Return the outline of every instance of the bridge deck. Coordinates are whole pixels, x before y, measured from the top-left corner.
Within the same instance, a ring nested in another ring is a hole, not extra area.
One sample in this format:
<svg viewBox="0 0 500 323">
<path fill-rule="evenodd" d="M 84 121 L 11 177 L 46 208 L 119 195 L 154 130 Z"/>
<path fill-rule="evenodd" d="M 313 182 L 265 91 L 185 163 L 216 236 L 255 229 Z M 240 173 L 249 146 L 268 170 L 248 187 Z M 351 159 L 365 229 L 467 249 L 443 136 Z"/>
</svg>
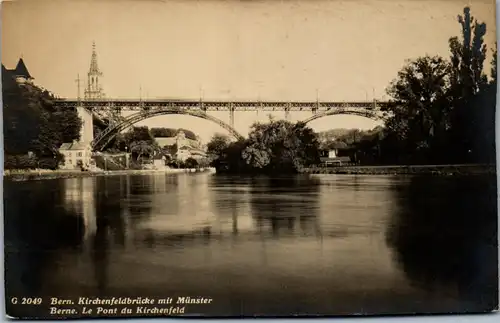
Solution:
<svg viewBox="0 0 500 323">
<path fill-rule="evenodd" d="M 304 111 L 312 110 L 319 111 L 333 109 L 362 109 L 366 110 L 383 109 L 390 103 L 383 101 L 284 101 L 241 101 L 211 100 L 207 101 L 199 100 L 150 99 L 116 99 L 94 100 L 62 99 L 57 99 L 56 105 L 69 107 L 82 106 L 92 110 L 113 109 L 138 110 L 157 109 L 188 109 L 210 111 L 226 110 L 245 111 L 259 110 L 270 111 Z"/>
</svg>

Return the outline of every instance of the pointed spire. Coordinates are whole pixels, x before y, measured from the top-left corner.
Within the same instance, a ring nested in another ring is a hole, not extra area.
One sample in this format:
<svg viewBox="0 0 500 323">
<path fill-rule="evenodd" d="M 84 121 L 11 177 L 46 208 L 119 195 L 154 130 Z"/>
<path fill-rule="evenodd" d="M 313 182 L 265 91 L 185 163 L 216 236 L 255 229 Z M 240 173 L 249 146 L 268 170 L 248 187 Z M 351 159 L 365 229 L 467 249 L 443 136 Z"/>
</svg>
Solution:
<svg viewBox="0 0 500 323">
<path fill-rule="evenodd" d="M 99 75 L 100 76 L 102 74 L 98 67 L 97 58 L 96 48 L 95 41 L 93 41 L 92 49 L 92 53 L 90 67 L 89 74 L 95 75 Z"/>
<path fill-rule="evenodd" d="M 27 79 L 32 79 L 32 78 L 22 58 L 21 57 L 15 69 L 15 73 L 17 77 L 23 77 Z"/>
<path fill-rule="evenodd" d="M 87 74 L 87 81 L 86 88 L 84 92 L 84 96 L 86 100 L 91 99 L 103 99 L 104 95 L 102 88 L 100 84 L 99 77 L 102 76 L 102 72 L 99 69 L 97 61 L 97 54 L 96 50 L 95 41 L 93 41 L 92 46 L 92 53 L 90 65 L 90 68 Z"/>
</svg>

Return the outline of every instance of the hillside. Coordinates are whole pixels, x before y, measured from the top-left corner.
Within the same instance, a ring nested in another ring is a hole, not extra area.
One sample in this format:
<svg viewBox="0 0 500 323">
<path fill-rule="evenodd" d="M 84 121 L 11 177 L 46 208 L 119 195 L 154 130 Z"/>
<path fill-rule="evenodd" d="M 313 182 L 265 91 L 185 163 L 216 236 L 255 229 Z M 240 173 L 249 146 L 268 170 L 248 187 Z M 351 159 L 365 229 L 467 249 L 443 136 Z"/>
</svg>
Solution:
<svg viewBox="0 0 500 323">
<path fill-rule="evenodd" d="M 370 130 L 350 129 L 341 128 L 328 130 L 318 133 L 319 139 L 323 147 L 326 147 L 335 142 L 337 143 L 341 142 L 347 145 L 351 145 L 363 141 L 367 140 L 371 140 L 382 132 L 383 128 L 379 126 Z"/>
<path fill-rule="evenodd" d="M 153 137 L 172 137 L 176 136 L 179 131 L 183 131 L 187 139 L 196 140 L 197 140 L 197 136 L 193 131 L 186 129 L 178 128 L 180 129 L 170 128 L 151 128 L 150 131 Z"/>
<path fill-rule="evenodd" d="M 338 128 L 336 129 L 332 129 L 325 131 L 319 132 L 318 135 L 320 139 L 320 141 L 332 141 L 338 138 L 344 137 L 346 135 L 350 132 L 355 129 Z"/>
</svg>

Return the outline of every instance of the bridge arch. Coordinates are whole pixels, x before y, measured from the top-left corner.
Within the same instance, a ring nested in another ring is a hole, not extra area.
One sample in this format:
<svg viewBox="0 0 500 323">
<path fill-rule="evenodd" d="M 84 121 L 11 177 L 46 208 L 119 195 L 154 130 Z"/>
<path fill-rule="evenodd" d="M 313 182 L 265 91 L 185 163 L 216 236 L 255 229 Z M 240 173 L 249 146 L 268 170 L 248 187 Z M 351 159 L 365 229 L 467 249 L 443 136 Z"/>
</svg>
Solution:
<svg viewBox="0 0 500 323">
<path fill-rule="evenodd" d="M 102 150 L 123 130 L 139 122 L 156 116 L 165 115 L 180 114 L 193 116 L 211 121 L 219 125 L 230 133 L 236 140 L 244 139 L 244 137 L 231 126 L 225 122 L 215 117 L 209 115 L 203 111 L 194 111 L 172 108 L 161 108 L 163 109 L 145 110 L 133 114 L 122 119 L 116 124 L 107 128 L 92 142 L 92 150 Z"/>
<path fill-rule="evenodd" d="M 324 112 L 318 113 L 302 121 L 302 122 L 306 124 L 313 121 L 327 116 L 338 115 L 354 115 L 364 117 L 376 121 L 386 121 L 386 116 L 383 112 L 376 110 L 358 110 L 360 109 L 352 110 L 336 109 L 334 110 L 329 110 Z"/>
</svg>

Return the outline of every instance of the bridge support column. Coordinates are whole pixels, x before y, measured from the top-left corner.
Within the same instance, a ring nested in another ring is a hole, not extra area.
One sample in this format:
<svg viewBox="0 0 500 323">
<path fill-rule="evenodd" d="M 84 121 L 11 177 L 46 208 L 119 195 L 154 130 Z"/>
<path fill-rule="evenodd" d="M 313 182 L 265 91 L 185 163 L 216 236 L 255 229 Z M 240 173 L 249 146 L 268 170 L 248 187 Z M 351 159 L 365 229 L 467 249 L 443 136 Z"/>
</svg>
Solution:
<svg viewBox="0 0 500 323">
<path fill-rule="evenodd" d="M 80 105 L 79 104 L 76 108 L 77 113 L 82 122 L 81 128 L 80 131 L 80 142 L 87 143 L 85 144 L 89 144 L 94 140 L 93 125 L 93 116 L 92 112 Z"/>
<path fill-rule="evenodd" d="M 230 119 L 230 126 L 234 128 L 234 105 L 231 103 L 229 107 Z"/>
<path fill-rule="evenodd" d="M 316 115 L 318 113 L 320 106 L 320 104 L 318 100 L 314 106 L 313 106 L 311 110 L 313 115 Z"/>
<path fill-rule="evenodd" d="M 286 121 L 290 121 L 290 104 L 288 103 L 285 107 L 285 119 Z"/>
</svg>

